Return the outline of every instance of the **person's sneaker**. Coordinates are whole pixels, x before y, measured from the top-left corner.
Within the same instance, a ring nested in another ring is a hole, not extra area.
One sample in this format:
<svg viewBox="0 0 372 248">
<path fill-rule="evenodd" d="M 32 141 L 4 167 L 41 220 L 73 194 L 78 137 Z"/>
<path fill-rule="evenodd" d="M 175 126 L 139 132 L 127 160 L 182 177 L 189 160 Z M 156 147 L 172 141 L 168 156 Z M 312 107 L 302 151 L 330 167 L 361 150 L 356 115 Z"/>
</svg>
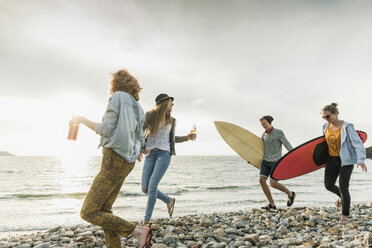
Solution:
<svg viewBox="0 0 372 248">
<path fill-rule="evenodd" d="M 292 191 L 292 196 L 290 197 L 288 197 L 287 206 L 292 206 L 294 202 L 296 195 L 296 193 Z"/>
<path fill-rule="evenodd" d="M 268 205 L 261 208 L 262 209 L 270 210 L 271 209 L 276 209 L 276 208 L 275 204 L 274 206 L 271 206 L 271 204 L 268 204 Z"/>
</svg>

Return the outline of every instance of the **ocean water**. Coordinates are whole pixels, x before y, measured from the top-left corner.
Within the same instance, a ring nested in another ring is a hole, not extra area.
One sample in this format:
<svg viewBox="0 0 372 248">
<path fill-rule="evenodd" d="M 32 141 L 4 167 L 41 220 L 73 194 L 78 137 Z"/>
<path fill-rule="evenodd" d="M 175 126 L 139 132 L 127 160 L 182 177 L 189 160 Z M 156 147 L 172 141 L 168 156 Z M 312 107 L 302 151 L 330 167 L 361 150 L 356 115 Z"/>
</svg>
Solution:
<svg viewBox="0 0 372 248">
<path fill-rule="evenodd" d="M 62 159 L 54 157 L 0 157 L 0 237 L 6 234 L 35 230 L 44 230 L 63 225 L 67 227 L 84 223 L 79 214 L 85 195 L 89 188 L 93 179 L 100 169 L 101 157 L 94 157 L 87 159 Z M 176 198 L 176 202 L 174 216 L 244 210 L 260 207 L 266 204 L 266 199 L 258 183 L 258 170 L 245 162 L 239 157 L 235 156 L 173 156 L 171 164 L 158 189 Z M 113 207 L 114 213 L 128 220 L 139 221 L 143 219 L 147 198 L 141 191 L 141 174 L 143 162 L 137 162 L 135 167 L 126 180 Z M 315 172 L 293 179 L 282 181 L 289 189 L 298 192 L 294 206 L 334 206 L 337 197 L 326 190 L 323 185 L 323 178 L 324 168 Z M 367 166 L 371 170 L 367 173 L 363 173 L 360 168 L 355 167 L 350 184 L 350 190 L 352 197 L 352 203 L 372 201 L 372 160 L 366 160 Z M 158 199 L 155 207 L 153 218 L 164 218 L 168 216 L 165 204 Z M 278 207 L 286 207 L 287 198 L 285 194 L 272 188 L 273 197 Z"/>
</svg>

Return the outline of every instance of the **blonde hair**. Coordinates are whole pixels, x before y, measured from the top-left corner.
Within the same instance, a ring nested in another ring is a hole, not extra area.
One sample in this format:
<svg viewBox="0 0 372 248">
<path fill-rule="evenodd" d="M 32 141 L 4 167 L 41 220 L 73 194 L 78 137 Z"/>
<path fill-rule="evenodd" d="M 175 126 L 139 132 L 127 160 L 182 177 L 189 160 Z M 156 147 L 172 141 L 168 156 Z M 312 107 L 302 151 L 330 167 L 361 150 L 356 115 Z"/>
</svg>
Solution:
<svg viewBox="0 0 372 248">
<path fill-rule="evenodd" d="M 329 105 L 325 105 L 327 106 L 323 107 L 322 111 L 327 111 L 333 114 L 339 114 L 338 107 L 337 109 L 338 104 L 336 103 L 332 103 Z"/>
<path fill-rule="evenodd" d="M 146 128 L 146 135 L 147 137 L 150 133 L 151 134 L 155 135 L 159 130 L 163 128 L 167 125 L 173 123 L 173 118 L 171 115 L 170 111 L 167 111 L 169 102 L 172 99 L 170 99 L 162 101 L 158 104 L 156 104 L 155 109 L 151 110 L 151 114 Z"/>
<path fill-rule="evenodd" d="M 130 74 L 129 74 L 127 70 L 123 69 L 112 74 L 110 94 L 112 94 L 116 92 L 117 91 L 122 91 L 131 94 L 135 99 L 137 102 L 139 99 L 139 93 L 140 93 L 142 89 L 139 84 L 136 78 L 135 78 Z"/>
</svg>

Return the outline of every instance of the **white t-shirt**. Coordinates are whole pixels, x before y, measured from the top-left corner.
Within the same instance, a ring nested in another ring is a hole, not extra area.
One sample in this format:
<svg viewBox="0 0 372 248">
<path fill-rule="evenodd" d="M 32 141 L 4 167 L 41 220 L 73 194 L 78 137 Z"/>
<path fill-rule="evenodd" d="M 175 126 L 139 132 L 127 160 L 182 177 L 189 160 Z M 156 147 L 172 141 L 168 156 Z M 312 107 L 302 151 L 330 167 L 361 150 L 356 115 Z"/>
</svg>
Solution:
<svg viewBox="0 0 372 248">
<path fill-rule="evenodd" d="M 150 134 L 147 139 L 147 148 L 153 149 L 155 148 L 168 151 L 170 152 L 170 131 L 172 126 L 170 123 L 163 128 L 158 131 L 157 134 L 154 135 Z"/>
</svg>

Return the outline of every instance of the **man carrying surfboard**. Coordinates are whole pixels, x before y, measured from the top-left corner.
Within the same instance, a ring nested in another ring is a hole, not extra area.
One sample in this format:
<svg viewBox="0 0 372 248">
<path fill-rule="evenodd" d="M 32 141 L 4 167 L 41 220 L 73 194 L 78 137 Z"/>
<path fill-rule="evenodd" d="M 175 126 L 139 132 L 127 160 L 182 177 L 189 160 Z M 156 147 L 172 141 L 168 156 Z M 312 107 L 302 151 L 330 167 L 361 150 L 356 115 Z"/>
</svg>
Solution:
<svg viewBox="0 0 372 248">
<path fill-rule="evenodd" d="M 346 223 L 350 212 L 350 202 L 349 183 L 354 166 L 354 164 L 362 168 L 362 171 L 367 172 L 367 168 L 364 162 L 366 158 L 366 152 L 363 144 L 353 125 L 345 121 L 337 119 L 339 113 L 336 102 L 323 107 L 323 119 L 327 121 L 323 126 L 323 133 L 328 146 L 328 158 L 325 169 L 324 182 L 326 189 L 337 195 L 339 198 L 336 202 L 336 206 L 342 206 L 342 215 L 339 222 L 342 223 Z M 339 187 L 335 185 L 336 181 L 339 176 Z"/>
<path fill-rule="evenodd" d="M 261 118 L 260 119 L 261 124 L 265 131 L 262 136 L 262 139 L 264 143 L 264 155 L 260 170 L 259 182 L 264 193 L 270 204 L 261 208 L 269 210 L 276 208 L 270 189 L 267 184 L 267 179 L 275 165 L 282 155 L 282 144 L 289 151 L 293 149 L 291 145 L 284 135 L 283 131 L 275 128 L 271 124 L 274 117 L 266 115 Z M 270 185 L 274 188 L 286 193 L 288 197 L 287 206 L 293 205 L 296 193 L 290 190 L 276 180 L 270 178 Z"/>
</svg>

